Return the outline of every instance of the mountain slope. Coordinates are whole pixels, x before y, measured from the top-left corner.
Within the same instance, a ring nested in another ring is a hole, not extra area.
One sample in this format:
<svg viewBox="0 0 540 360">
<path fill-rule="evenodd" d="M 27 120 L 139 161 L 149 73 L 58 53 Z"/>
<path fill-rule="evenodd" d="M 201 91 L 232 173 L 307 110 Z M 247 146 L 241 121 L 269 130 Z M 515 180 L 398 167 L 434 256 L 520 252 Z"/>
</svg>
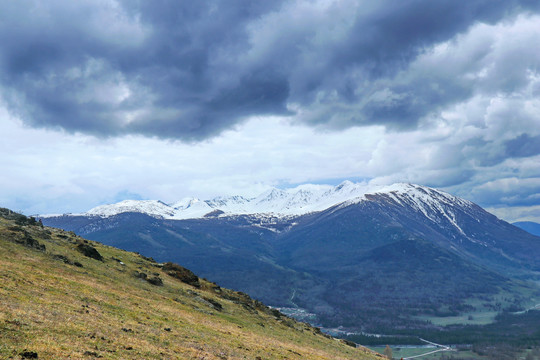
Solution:
<svg viewBox="0 0 540 360">
<path fill-rule="evenodd" d="M 56 229 L 43 227 L 38 222 L 0 208 L 0 358 L 46 358 L 169 359 L 243 359 L 247 358 L 282 359 L 374 359 L 379 357 L 363 348 L 356 349 L 324 336 L 314 328 L 294 321 L 286 317 L 241 293 L 225 289 L 197 277 L 187 270 L 172 264 L 159 264 L 146 257 L 82 239 L 71 233 Z"/>
<path fill-rule="evenodd" d="M 516 222 L 512 224 L 528 232 L 533 235 L 540 236 L 540 225 L 539 223 L 527 221 L 522 221 L 524 222 Z"/>
<path fill-rule="evenodd" d="M 406 238 L 413 237 L 425 239 L 442 248 L 494 269 L 512 270 L 517 272 L 540 271 L 540 239 L 517 228 L 497 218 L 477 205 L 428 188 L 408 185 L 414 191 L 368 194 L 364 201 L 342 204 L 323 211 L 295 219 L 297 225 L 281 238 L 279 244 L 283 255 L 301 263 L 313 249 L 321 249 L 323 256 L 308 260 L 312 266 L 328 266 L 323 259 L 331 260 L 339 257 L 341 262 L 374 247 Z"/>
<path fill-rule="evenodd" d="M 352 329 L 374 330 L 404 326 L 431 326 L 415 320 L 424 317 L 458 315 L 506 310 L 528 306 L 538 287 L 523 280 L 540 280 L 540 239 L 497 218 L 473 203 L 434 189 L 412 184 L 398 184 L 370 193 L 361 191 L 357 184 L 345 183 L 337 187 L 324 190 L 314 197 L 306 196 L 304 207 L 313 209 L 308 200 L 322 205 L 322 199 L 341 199 L 325 209 L 292 216 L 275 213 L 228 215 L 224 212 L 198 218 L 178 220 L 158 218 L 137 213 L 124 213 L 106 217 L 96 216 L 69 216 L 44 218 L 44 223 L 72 230 L 96 240 L 152 256 L 161 261 L 178 261 L 225 286 L 243 291 L 274 306 L 300 308 L 316 314 L 320 323 L 326 326 L 346 325 Z M 262 198 L 269 198 L 290 201 L 290 193 L 274 192 Z"/>
</svg>

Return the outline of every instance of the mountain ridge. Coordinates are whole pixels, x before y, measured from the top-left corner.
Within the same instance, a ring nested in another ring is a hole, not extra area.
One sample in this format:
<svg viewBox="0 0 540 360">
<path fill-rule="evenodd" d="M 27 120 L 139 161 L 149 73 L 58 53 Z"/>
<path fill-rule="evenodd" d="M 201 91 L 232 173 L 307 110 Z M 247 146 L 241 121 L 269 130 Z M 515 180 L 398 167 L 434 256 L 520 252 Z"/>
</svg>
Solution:
<svg viewBox="0 0 540 360">
<path fill-rule="evenodd" d="M 127 212 L 136 212 L 159 218 L 171 220 L 180 220 L 196 218 L 203 218 L 210 215 L 217 216 L 251 215 L 284 217 L 302 215 L 325 210 L 338 205 L 347 206 L 358 202 L 367 200 L 367 196 L 378 194 L 388 194 L 396 201 L 400 201 L 396 194 L 408 194 L 416 203 L 420 211 L 424 211 L 424 207 L 435 203 L 429 204 L 429 194 L 434 195 L 447 202 L 456 202 L 462 205 L 468 202 L 441 191 L 419 185 L 407 183 L 399 183 L 382 186 L 369 186 L 364 183 L 354 183 L 350 181 L 345 181 L 336 186 L 304 184 L 294 188 L 285 190 L 274 188 L 252 198 L 247 198 L 238 195 L 225 197 L 220 196 L 210 200 L 202 200 L 195 198 L 185 198 L 179 201 L 168 204 L 160 200 L 124 200 L 117 203 L 97 206 L 83 213 L 75 214 L 61 214 L 69 216 L 94 216 L 107 217 Z M 38 216 L 44 218 L 60 216 L 58 214 L 46 214 Z"/>
</svg>

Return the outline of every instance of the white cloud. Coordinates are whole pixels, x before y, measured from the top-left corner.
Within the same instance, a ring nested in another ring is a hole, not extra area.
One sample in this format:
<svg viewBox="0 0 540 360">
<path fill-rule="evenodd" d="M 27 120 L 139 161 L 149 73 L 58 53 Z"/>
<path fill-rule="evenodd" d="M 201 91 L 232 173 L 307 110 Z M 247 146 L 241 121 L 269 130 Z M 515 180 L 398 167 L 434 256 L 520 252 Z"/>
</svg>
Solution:
<svg viewBox="0 0 540 360">
<path fill-rule="evenodd" d="M 384 135 L 382 128 L 353 129 L 345 133 L 321 133 L 307 127 L 291 126 L 280 118 L 257 118 L 214 139 L 195 144 L 190 144 L 133 136 L 102 140 L 80 134 L 72 135 L 61 132 L 27 128 L 4 111 L 0 118 L 1 150 L 8 155 L 0 160 L 0 167 L 9 169 L 9 175 L 1 178 L 2 199 L 16 206 L 14 198 L 23 203 L 27 212 L 81 211 L 114 198 L 119 192 L 126 191 L 139 194 L 143 197 L 174 201 L 186 196 L 212 197 L 216 195 L 242 193 L 252 197 L 272 185 L 313 181 L 322 178 L 353 177 L 362 174 L 376 140 Z M 63 199 L 67 204 L 59 204 L 56 199 Z"/>
<path fill-rule="evenodd" d="M 536 201 L 525 197 L 540 185 L 538 181 L 511 177 L 516 172 L 531 177 L 538 176 L 538 158 L 512 159 L 479 172 L 465 156 L 459 154 L 459 131 L 452 135 L 442 125 L 430 131 L 386 133 L 382 127 L 358 127 L 339 132 L 323 132 L 306 126 L 290 125 L 287 119 L 274 117 L 254 118 L 217 138 L 193 144 L 134 136 L 109 139 L 98 139 L 84 135 L 28 128 L 4 111 L 0 115 L 0 151 L 9 155 L 0 159 L 0 167 L 10 170 L 0 180 L 0 200 L 3 205 L 30 213 L 80 212 L 104 203 L 116 201 L 121 193 L 139 194 L 142 198 L 158 199 L 171 203 L 189 195 L 207 199 L 219 195 L 240 194 L 253 197 L 272 186 L 313 182 L 319 182 L 323 179 L 365 178 L 378 185 L 405 181 L 440 187 L 471 200 L 495 204 L 486 200 L 491 197 L 500 204 L 500 195 L 509 202 Z M 507 212 L 507 216 L 514 220 L 516 214 Z"/>
<path fill-rule="evenodd" d="M 485 209 L 500 218 L 512 223 L 520 221 L 528 221 L 539 222 L 540 216 L 540 205 L 534 205 L 536 206 L 518 207 L 489 207 Z"/>
</svg>

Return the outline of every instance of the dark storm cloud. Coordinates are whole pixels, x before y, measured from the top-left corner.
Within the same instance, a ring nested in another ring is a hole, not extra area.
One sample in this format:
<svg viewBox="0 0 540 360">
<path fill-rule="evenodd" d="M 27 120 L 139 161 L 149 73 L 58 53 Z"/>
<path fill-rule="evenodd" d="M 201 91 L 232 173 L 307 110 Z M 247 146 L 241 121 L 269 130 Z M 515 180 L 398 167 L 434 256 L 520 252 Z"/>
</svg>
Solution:
<svg viewBox="0 0 540 360">
<path fill-rule="evenodd" d="M 514 139 L 510 140 L 505 143 L 506 151 L 507 154 L 512 157 L 528 157 L 540 154 L 540 136 L 530 136 L 527 134 L 522 134 Z"/>
<path fill-rule="evenodd" d="M 299 121 L 338 128 L 360 125 L 381 124 L 398 129 L 414 128 L 423 117 L 440 111 L 442 107 L 468 98 L 474 92 L 471 83 L 456 80 L 453 74 L 445 71 L 426 73 L 410 71 L 409 66 L 433 44 L 449 40 L 479 22 L 493 23 L 525 11 L 537 11 L 537 1 L 454 1 L 345 1 L 325 7 L 312 2 L 208 1 L 125 1 L 120 3 L 87 1 L 76 2 L 60 1 L 29 1 L 5 2 L 0 9 L 0 77 L 3 96 L 11 109 L 31 125 L 55 127 L 102 136 L 112 136 L 129 133 L 187 140 L 198 140 L 213 136 L 250 116 L 291 114 L 300 109 Z M 510 85 L 521 73 L 507 80 Z"/>
</svg>

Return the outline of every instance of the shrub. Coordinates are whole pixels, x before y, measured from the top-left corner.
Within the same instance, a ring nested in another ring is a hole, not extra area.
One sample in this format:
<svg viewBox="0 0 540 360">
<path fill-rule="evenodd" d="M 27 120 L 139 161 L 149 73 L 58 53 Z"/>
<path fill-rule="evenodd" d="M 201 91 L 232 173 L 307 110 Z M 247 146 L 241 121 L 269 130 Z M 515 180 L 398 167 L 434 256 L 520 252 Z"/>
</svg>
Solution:
<svg viewBox="0 0 540 360">
<path fill-rule="evenodd" d="M 149 283 L 156 286 L 163 286 L 163 281 L 160 277 L 156 276 L 154 276 L 146 279 L 148 283 Z"/>
<path fill-rule="evenodd" d="M 172 262 L 168 262 L 163 265 L 163 271 L 170 276 L 174 277 L 187 284 L 191 285 L 195 287 L 200 287 L 199 278 L 192 271 Z"/>
<path fill-rule="evenodd" d="M 101 261 L 103 261 L 103 257 L 102 256 L 92 245 L 83 243 L 79 243 L 77 246 L 77 250 L 81 252 L 84 255 L 91 258 Z"/>
</svg>

